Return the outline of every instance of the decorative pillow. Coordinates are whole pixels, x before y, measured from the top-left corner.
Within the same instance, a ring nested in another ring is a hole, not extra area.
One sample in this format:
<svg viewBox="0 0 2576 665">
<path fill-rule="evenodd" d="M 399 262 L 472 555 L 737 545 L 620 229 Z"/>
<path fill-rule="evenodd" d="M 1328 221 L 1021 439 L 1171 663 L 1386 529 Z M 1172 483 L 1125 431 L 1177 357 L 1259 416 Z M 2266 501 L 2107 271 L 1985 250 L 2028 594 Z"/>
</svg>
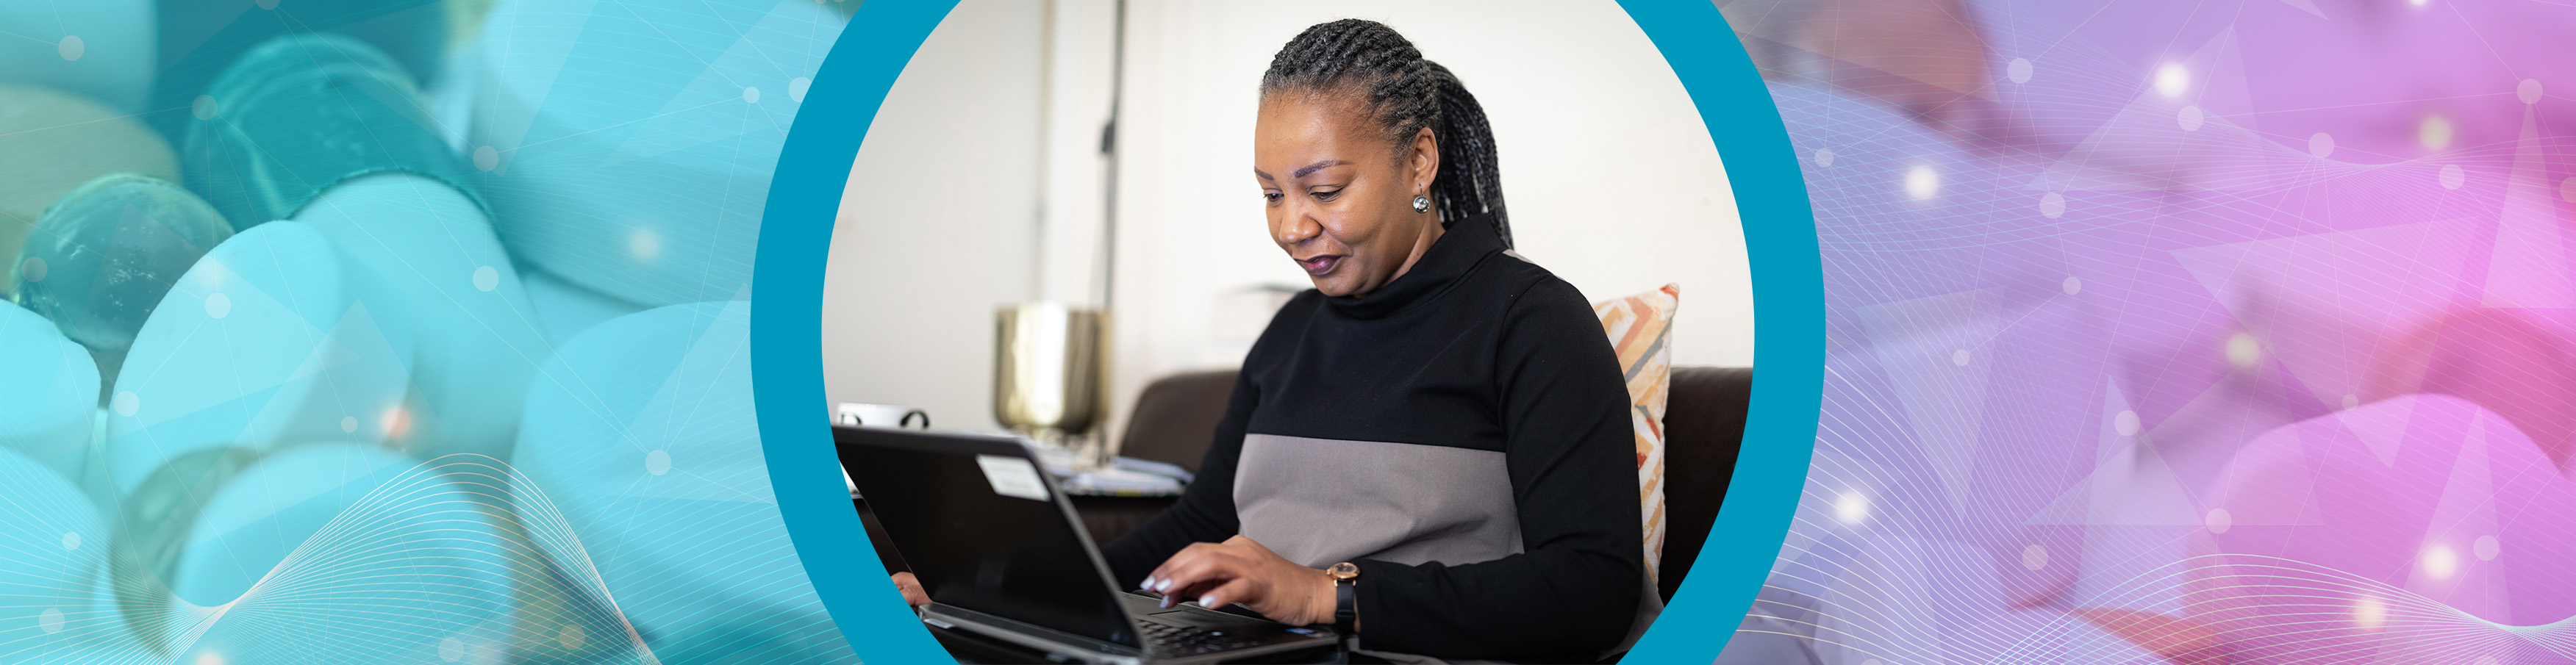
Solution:
<svg viewBox="0 0 2576 665">
<path fill-rule="evenodd" d="M 1666 410 L 1671 367 L 1667 333 L 1678 302 L 1678 284 L 1670 284 L 1632 296 L 1597 303 L 1593 306 L 1615 351 L 1630 397 L 1640 498 L 1647 588 L 1655 588 L 1661 548 L 1666 532 L 1664 484 L 1664 443 L 1663 420 Z"/>
</svg>

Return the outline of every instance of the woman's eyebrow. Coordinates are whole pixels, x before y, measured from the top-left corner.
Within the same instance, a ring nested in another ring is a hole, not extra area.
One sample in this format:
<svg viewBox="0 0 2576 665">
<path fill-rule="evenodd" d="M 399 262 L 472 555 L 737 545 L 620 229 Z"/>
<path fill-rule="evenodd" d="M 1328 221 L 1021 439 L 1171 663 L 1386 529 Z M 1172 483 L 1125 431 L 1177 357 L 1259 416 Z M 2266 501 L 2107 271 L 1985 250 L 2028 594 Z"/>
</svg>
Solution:
<svg viewBox="0 0 2576 665">
<path fill-rule="evenodd" d="M 1301 178 L 1328 167 L 1347 164 L 1347 162 L 1339 160 L 1323 160 L 1297 169 L 1292 172 L 1292 177 Z"/>
<path fill-rule="evenodd" d="M 1292 178 L 1302 178 L 1322 169 L 1340 165 L 1348 164 L 1348 162 L 1340 160 L 1324 160 L 1296 169 L 1292 171 Z M 1255 168 L 1254 172 L 1259 179 L 1267 181 L 1273 181 L 1277 179 L 1269 173 Z"/>
</svg>

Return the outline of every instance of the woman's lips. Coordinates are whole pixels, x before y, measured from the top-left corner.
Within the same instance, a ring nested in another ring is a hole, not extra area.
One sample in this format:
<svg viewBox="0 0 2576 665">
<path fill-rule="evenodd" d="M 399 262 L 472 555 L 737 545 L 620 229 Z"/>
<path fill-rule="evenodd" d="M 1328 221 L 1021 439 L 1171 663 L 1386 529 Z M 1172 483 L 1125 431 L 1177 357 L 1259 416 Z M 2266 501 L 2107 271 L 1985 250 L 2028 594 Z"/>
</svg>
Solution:
<svg viewBox="0 0 2576 665">
<path fill-rule="evenodd" d="M 1332 271 L 1344 257 L 1337 255 L 1324 255 L 1306 259 L 1298 260 L 1299 265 L 1312 276 L 1322 276 Z"/>
</svg>

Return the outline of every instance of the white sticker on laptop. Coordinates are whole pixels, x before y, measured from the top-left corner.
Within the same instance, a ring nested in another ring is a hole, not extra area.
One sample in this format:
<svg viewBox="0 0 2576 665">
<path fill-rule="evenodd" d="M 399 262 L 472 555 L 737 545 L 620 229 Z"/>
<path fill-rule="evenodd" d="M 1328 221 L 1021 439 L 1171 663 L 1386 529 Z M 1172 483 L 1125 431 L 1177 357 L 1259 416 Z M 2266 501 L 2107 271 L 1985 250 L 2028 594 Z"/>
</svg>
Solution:
<svg viewBox="0 0 2576 665">
<path fill-rule="evenodd" d="M 996 493 L 1006 496 L 1042 501 L 1048 501 L 1050 496 L 1035 467 L 1024 458 L 992 455 L 977 455 L 978 463 Z"/>
</svg>

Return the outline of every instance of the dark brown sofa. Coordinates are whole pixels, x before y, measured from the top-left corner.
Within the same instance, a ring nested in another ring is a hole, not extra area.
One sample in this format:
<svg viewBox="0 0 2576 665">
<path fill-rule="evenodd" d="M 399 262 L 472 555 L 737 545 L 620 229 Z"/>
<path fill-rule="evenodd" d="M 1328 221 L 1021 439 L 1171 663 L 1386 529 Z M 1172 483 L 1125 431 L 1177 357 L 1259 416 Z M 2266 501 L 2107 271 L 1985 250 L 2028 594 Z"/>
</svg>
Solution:
<svg viewBox="0 0 2576 665">
<path fill-rule="evenodd" d="M 1746 416 L 1753 371 L 1749 368 L 1676 367 L 1673 371 L 1665 420 L 1667 529 L 1659 574 L 1660 592 L 1668 601 L 1691 567 L 1709 534 L 1732 476 Z M 1236 372 L 1231 369 L 1178 374 L 1155 381 L 1140 394 L 1122 437 L 1120 455 L 1175 464 L 1195 471 L 1227 403 Z M 1086 511 L 1086 519 L 1097 532 L 1105 525 Z M 1140 516 L 1116 521 L 1121 527 L 1143 521 Z M 1115 534 L 1093 534 L 1106 540 Z"/>
</svg>

